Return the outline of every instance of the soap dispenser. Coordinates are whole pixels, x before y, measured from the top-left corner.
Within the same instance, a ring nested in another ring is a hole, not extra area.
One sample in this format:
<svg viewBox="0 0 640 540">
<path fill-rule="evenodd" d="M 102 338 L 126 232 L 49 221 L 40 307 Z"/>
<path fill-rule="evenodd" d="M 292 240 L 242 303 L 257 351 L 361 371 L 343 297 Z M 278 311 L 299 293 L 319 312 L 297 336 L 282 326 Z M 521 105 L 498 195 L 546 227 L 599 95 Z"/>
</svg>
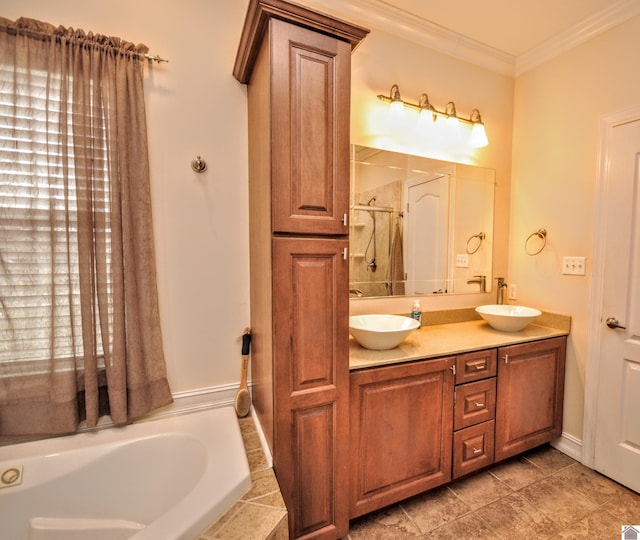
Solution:
<svg viewBox="0 0 640 540">
<path fill-rule="evenodd" d="M 420 327 L 421 325 L 421 320 L 422 314 L 420 302 L 416 299 L 413 304 L 411 315 L 411 319 L 412 318 L 418 321 Z"/>
</svg>

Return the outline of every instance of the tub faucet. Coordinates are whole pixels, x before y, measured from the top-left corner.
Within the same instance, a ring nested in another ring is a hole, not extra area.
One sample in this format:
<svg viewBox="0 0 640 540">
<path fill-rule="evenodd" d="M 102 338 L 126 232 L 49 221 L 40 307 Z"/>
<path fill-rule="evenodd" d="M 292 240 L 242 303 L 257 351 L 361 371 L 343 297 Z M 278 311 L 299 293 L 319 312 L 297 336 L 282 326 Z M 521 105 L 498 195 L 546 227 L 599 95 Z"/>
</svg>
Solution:
<svg viewBox="0 0 640 540">
<path fill-rule="evenodd" d="M 467 284 L 476 283 L 478 283 L 480 287 L 480 292 L 485 294 L 486 290 L 486 276 L 484 275 L 475 275 L 474 278 L 476 279 L 471 279 L 467 281 Z"/>
<path fill-rule="evenodd" d="M 357 296 L 358 297 L 362 297 L 364 293 L 360 289 L 354 288 L 350 288 L 349 291 L 350 294 L 353 294 Z"/>
<path fill-rule="evenodd" d="M 499 304 L 504 304 L 504 292 L 507 287 L 507 285 L 503 277 L 499 277 L 494 279 L 498 280 L 497 281 L 497 294 L 496 303 Z"/>
</svg>

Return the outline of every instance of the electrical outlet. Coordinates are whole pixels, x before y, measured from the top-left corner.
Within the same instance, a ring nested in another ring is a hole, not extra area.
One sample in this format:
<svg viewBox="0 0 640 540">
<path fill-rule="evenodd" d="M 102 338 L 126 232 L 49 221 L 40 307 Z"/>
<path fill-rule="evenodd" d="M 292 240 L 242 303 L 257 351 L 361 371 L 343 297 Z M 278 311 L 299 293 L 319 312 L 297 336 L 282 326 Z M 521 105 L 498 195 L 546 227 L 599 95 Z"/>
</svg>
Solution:
<svg viewBox="0 0 640 540">
<path fill-rule="evenodd" d="M 586 275 L 586 257 L 570 256 L 565 256 L 562 260 L 562 274 L 571 275 Z"/>
<path fill-rule="evenodd" d="M 456 257 L 456 267 L 461 268 L 468 268 L 468 255 L 466 254 L 457 254 Z"/>
<path fill-rule="evenodd" d="M 510 300 L 516 300 L 517 298 L 517 285 L 515 284 L 509 284 L 509 296 L 508 296 Z"/>
</svg>

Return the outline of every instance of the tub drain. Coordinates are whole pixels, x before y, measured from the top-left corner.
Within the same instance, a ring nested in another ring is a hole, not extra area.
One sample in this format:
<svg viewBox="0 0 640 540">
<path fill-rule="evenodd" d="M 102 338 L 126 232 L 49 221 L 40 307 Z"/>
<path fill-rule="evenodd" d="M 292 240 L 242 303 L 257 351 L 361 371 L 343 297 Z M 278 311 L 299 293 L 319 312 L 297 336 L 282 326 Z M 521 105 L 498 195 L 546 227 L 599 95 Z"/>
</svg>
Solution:
<svg viewBox="0 0 640 540">
<path fill-rule="evenodd" d="M 0 470 L 0 488 L 8 487 L 12 487 L 21 484 L 22 480 L 22 466 L 13 466 Z"/>
</svg>

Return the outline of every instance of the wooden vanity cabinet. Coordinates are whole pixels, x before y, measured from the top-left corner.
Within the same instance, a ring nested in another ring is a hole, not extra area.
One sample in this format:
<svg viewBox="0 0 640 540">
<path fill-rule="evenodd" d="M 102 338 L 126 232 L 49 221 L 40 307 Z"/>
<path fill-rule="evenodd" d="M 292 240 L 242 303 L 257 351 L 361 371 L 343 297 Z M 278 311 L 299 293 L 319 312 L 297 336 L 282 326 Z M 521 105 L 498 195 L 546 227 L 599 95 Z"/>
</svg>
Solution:
<svg viewBox="0 0 640 540">
<path fill-rule="evenodd" d="M 450 357 L 351 372 L 350 404 L 351 408 L 351 518 L 356 517 L 451 481 L 451 444 L 453 429 L 453 367 L 456 357 Z"/>
<path fill-rule="evenodd" d="M 498 375 L 495 444 L 495 460 L 500 461 L 550 441 L 560 436 L 562 432 L 562 422 L 566 344 L 566 336 L 498 348 Z"/>
<path fill-rule="evenodd" d="M 566 336 L 465 353 L 452 357 L 438 358 L 352 371 L 350 377 L 350 459 L 351 486 L 350 515 L 354 518 L 464 476 L 551 441 L 561 435 Z"/>
<path fill-rule="evenodd" d="M 247 85 L 249 136 L 249 222 L 252 350 L 251 361 L 253 403 L 273 457 L 274 469 L 288 512 L 290 538 L 336 539 L 348 535 L 348 467 L 349 463 L 348 246 L 350 80 L 350 52 L 369 31 L 285 0 L 250 0 L 233 72 L 237 80 Z"/>
</svg>

